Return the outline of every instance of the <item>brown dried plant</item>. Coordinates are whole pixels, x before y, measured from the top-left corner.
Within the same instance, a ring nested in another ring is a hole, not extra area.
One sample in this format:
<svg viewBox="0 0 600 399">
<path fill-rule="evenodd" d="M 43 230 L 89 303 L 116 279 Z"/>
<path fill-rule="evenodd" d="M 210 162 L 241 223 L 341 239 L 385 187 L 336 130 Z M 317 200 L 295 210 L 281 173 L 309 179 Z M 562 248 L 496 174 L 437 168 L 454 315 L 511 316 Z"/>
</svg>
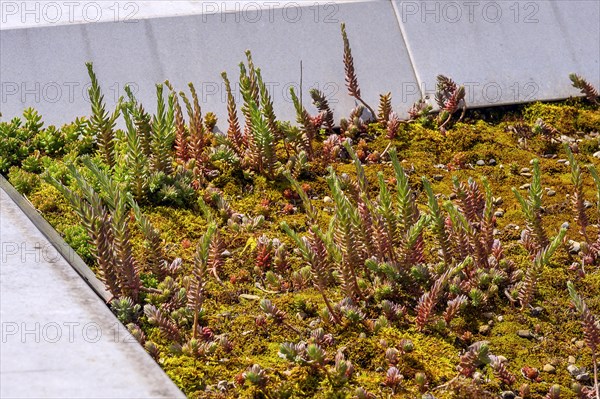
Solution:
<svg viewBox="0 0 600 399">
<path fill-rule="evenodd" d="M 375 118 L 377 114 L 375 112 L 362 98 L 354 65 L 354 60 L 352 54 L 350 45 L 346 30 L 345 22 L 341 24 L 341 29 L 344 46 L 344 56 L 345 76 L 346 84 L 349 94 L 366 107 L 369 111 L 372 118 Z"/>
</svg>

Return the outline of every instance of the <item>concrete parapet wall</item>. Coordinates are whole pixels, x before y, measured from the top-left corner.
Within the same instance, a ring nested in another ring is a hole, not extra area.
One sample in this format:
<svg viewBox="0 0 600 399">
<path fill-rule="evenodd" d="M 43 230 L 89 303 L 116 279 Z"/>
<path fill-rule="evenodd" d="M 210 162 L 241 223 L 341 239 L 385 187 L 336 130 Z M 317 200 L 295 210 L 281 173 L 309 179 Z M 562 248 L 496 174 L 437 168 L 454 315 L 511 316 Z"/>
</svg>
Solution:
<svg viewBox="0 0 600 399">
<path fill-rule="evenodd" d="M 429 96 L 434 92 L 436 75 L 444 74 L 466 86 L 468 105 L 485 106 L 564 98 L 579 93 L 569 85 L 568 72 L 578 73 L 595 85 L 600 86 L 600 2 L 583 0 L 503 1 L 450 1 L 358 0 L 340 2 L 310 1 L 205 1 L 77 2 L 78 6 L 68 10 L 64 2 L 31 2 L 28 9 L 20 2 L 3 1 L 0 37 L 0 107 L 4 118 L 12 118 L 30 106 L 39 110 L 47 123 L 61 124 L 90 112 L 87 97 L 89 83 L 84 62 L 93 61 L 109 106 L 114 106 L 125 84 L 130 84 L 146 108 L 152 110 L 155 106 L 154 84 L 169 79 L 177 89 L 185 89 L 187 82 L 193 82 L 199 90 L 204 110 L 215 112 L 220 118 L 221 129 L 226 118 L 225 92 L 220 73 L 225 70 L 235 82 L 245 50 L 250 49 L 270 88 L 279 120 L 296 120 L 289 93 L 289 87 L 299 88 L 302 62 L 303 95 L 305 106 L 310 103 L 308 90 L 315 86 L 327 94 L 338 118 L 347 115 L 356 103 L 347 93 L 344 83 L 343 50 L 339 24 L 346 22 L 362 93 L 366 101 L 376 108 L 379 94 L 392 91 L 394 108 L 403 118 L 412 103 L 422 95 Z"/>
</svg>

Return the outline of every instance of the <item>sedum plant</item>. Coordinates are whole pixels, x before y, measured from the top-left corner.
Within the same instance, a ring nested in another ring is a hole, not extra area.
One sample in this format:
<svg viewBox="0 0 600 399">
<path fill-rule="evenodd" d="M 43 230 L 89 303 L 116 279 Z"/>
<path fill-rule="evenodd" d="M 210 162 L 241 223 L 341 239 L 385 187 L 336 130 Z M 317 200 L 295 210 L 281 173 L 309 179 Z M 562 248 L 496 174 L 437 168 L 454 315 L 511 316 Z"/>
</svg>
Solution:
<svg viewBox="0 0 600 399">
<path fill-rule="evenodd" d="M 582 94 L 586 96 L 587 100 L 596 105 L 600 104 L 598 97 L 600 96 L 596 88 L 586 80 L 580 76 L 574 73 L 570 73 L 569 77 L 572 83 L 572 86 L 580 90 Z"/>
<path fill-rule="evenodd" d="M 437 82 L 435 99 L 440 109 L 440 112 L 438 116 L 438 122 L 440 130 L 444 131 L 445 126 L 449 123 L 454 113 L 461 109 L 463 110 L 458 120 L 460 122 L 464 117 L 466 110 L 465 90 L 464 86 L 458 86 L 452 79 L 442 75 L 437 75 Z"/>
<path fill-rule="evenodd" d="M 137 304 L 141 287 L 138 265 L 132 253 L 127 200 L 122 190 L 101 171 L 90 159 L 84 161 L 87 168 L 99 181 L 104 191 L 100 193 L 96 191 L 80 172 L 72 164 L 68 168 L 71 175 L 78 187 L 78 191 L 70 189 L 51 176 L 46 177 L 47 182 L 54 186 L 68 200 L 75 211 L 79 216 L 95 248 L 95 257 L 101 272 L 102 278 L 110 292 L 116 297 L 128 296 Z"/>
<path fill-rule="evenodd" d="M 569 281 L 567 284 L 568 291 L 572 302 L 580 316 L 584 334 L 584 339 L 592 354 L 592 360 L 594 375 L 594 384 L 595 396 L 596 398 L 600 397 L 600 386 L 598 376 L 597 352 L 600 345 L 600 323 L 595 315 L 591 313 L 584 300 L 576 291 L 573 284 Z"/>
<path fill-rule="evenodd" d="M 354 65 L 354 61 L 346 29 L 345 23 L 341 23 L 341 28 L 342 36 L 344 47 L 344 57 L 343 57 L 345 69 L 345 79 L 348 93 L 358 101 L 369 111 L 372 118 L 376 118 L 377 114 L 362 98 Z"/>
<path fill-rule="evenodd" d="M 255 68 L 250 51 L 246 51 L 247 65 L 240 62 L 240 76 L 239 83 L 243 101 L 242 112 L 245 119 L 245 125 L 243 134 L 239 126 L 234 98 L 229 80 L 225 71 L 222 75 L 225 82 L 228 100 L 229 127 L 227 135 L 227 144 L 236 154 L 240 158 L 243 165 L 271 179 L 274 179 L 277 164 L 276 151 L 277 144 L 282 136 L 274 113 L 272 100 L 262 77 L 260 69 Z"/>
<path fill-rule="evenodd" d="M 511 189 L 521 206 L 522 211 L 526 219 L 527 228 L 522 232 L 522 241 L 525 247 L 533 258 L 542 248 L 548 247 L 549 241 L 542 222 L 542 196 L 541 173 L 538 159 L 533 159 L 533 173 L 532 180 L 528 192 L 528 198 L 523 197 L 516 188 Z"/>
<path fill-rule="evenodd" d="M 518 296 L 521 303 L 521 308 L 523 309 L 529 306 L 533 300 L 537 285 L 537 281 L 543 270 L 543 268 L 549 261 L 553 254 L 560 245 L 562 245 L 564 238 L 566 235 L 566 229 L 562 228 L 554 239 L 549 243 L 547 247 L 539 251 L 533 261 L 533 266 L 528 268 L 524 279 L 520 287 Z"/>
<path fill-rule="evenodd" d="M 92 112 L 89 122 L 88 129 L 95 135 L 98 147 L 103 160 L 111 168 L 115 166 L 115 134 L 114 129 L 120 113 L 120 103 L 122 99 L 119 100 L 119 104 L 111 116 L 107 110 L 98 80 L 93 69 L 93 63 L 85 63 L 91 80 L 91 85 L 88 91 Z"/>
<path fill-rule="evenodd" d="M 330 107 L 328 100 L 323 92 L 315 88 L 314 88 L 309 91 L 314 105 L 320 112 L 321 117 L 328 133 L 330 134 L 334 133 L 334 125 L 335 125 L 333 112 Z"/>
</svg>

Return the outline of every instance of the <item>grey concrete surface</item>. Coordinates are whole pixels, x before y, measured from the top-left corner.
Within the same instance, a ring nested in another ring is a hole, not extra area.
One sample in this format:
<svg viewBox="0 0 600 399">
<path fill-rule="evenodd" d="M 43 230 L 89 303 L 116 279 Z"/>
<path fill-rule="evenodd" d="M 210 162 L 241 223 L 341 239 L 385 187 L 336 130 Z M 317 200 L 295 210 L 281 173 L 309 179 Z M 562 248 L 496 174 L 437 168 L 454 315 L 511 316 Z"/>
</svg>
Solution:
<svg viewBox="0 0 600 399">
<path fill-rule="evenodd" d="M 181 398 L 185 397 L 113 315 L 103 302 L 56 250 L 4 190 L 0 188 L 0 320 L 1 327 L 0 358 L 0 398 Z"/>
<path fill-rule="evenodd" d="M 40 1 L 22 2 L 2 0 L 2 20 L 0 24 L 0 110 L 6 119 L 19 115 L 25 107 L 37 107 L 47 123 L 60 124 L 90 113 L 87 92 L 89 80 L 83 63 L 93 61 L 109 106 L 113 107 L 126 84 L 131 84 L 148 110 L 155 110 L 154 84 L 169 79 L 179 89 L 185 89 L 187 82 L 194 82 L 200 92 L 204 110 L 215 112 L 219 118 L 219 127 L 224 130 L 226 121 L 225 93 L 220 74 L 225 69 L 234 83 L 239 73 L 237 66 L 244 58 L 244 50 L 251 49 L 271 91 L 280 120 L 295 120 L 294 108 L 289 96 L 289 87 L 300 85 L 300 61 L 303 65 L 303 101 L 313 113 L 307 91 L 314 86 L 328 94 L 337 119 L 347 115 L 356 102 L 346 92 L 339 23 L 346 21 L 363 97 L 375 108 L 380 93 L 392 91 L 395 110 L 404 118 L 410 106 L 421 94 L 432 94 L 437 74 L 446 74 L 467 87 L 467 101 L 470 106 L 486 106 L 565 98 L 579 93 L 569 85 L 568 74 L 575 71 L 596 86 L 600 85 L 600 2 L 595 0 L 435 1 L 398 0 L 294 1 L 81 1 L 72 10 L 63 2 Z M 56 20 L 57 12 L 48 4 L 59 4 L 61 19 Z"/>
<path fill-rule="evenodd" d="M 245 4 L 257 5 L 262 2 L 207 2 L 203 13 L 172 17 L 140 19 L 133 23 L 112 22 L 58 25 L 23 29 L 5 29 L 0 32 L 1 105 L 5 119 L 18 115 L 29 105 L 38 109 L 48 123 L 66 123 L 76 116 L 90 114 L 87 92 L 89 80 L 84 62 L 93 61 L 109 107 L 114 105 L 128 83 L 138 90 L 138 96 L 149 111 L 156 108 L 154 84 L 169 79 L 178 89 L 187 89 L 187 82 L 194 82 L 201 95 L 204 110 L 218 113 L 221 129 L 226 121 L 226 97 L 220 73 L 227 70 L 233 83 L 239 76 L 238 62 L 245 60 L 245 50 L 252 50 L 256 65 L 260 67 L 275 103 L 275 111 L 281 120 L 296 120 L 295 112 L 289 93 L 289 87 L 299 88 L 302 62 L 304 104 L 310 104 L 309 89 L 315 87 L 325 92 L 338 118 L 346 116 L 356 103 L 347 93 L 344 82 L 343 48 L 339 22 L 346 21 L 360 85 L 365 99 L 376 109 L 380 93 L 393 91 L 398 112 L 406 113 L 408 106 L 420 96 L 391 2 L 387 1 L 358 1 L 335 3 L 330 1 L 270 2 L 271 7 L 258 12 Z M 241 13 L 227 12 L 235 8 L 229 3 L 235 3 L 243 7 Z"/>
<path fill-rule="evenodd" d="M 583 76 L 596 87 L 600 87 L 600 2 L 586 0 L 490 1 L 459 2 L 394 0 L 394 6 L 418 79 L 425 94 L 434 97 L 437 74 L 444 74 L 465 85 L 468 105 L 473 106 L 499 105 L 532 101 L 562 99 L 579 93 L 572 87 L 568 75 L 573 72 Z"/>
</svg>

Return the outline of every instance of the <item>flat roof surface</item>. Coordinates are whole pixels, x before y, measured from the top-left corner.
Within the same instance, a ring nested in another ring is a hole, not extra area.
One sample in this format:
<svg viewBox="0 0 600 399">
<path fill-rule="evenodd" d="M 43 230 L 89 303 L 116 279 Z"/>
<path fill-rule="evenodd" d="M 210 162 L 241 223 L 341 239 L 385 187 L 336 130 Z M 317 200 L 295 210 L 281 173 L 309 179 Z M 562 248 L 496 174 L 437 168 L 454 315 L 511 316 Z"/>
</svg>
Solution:
<svg viewBox="0 0 600 399">
<path fill-rule="evenodd" d="M 0 318 L 2 333 L 0 344 L 0 398 L 181 398 L 185 397 L 154 361 L 125 329 L 107 307 L 5 191 L 0 186 Z"/>
</svg>

